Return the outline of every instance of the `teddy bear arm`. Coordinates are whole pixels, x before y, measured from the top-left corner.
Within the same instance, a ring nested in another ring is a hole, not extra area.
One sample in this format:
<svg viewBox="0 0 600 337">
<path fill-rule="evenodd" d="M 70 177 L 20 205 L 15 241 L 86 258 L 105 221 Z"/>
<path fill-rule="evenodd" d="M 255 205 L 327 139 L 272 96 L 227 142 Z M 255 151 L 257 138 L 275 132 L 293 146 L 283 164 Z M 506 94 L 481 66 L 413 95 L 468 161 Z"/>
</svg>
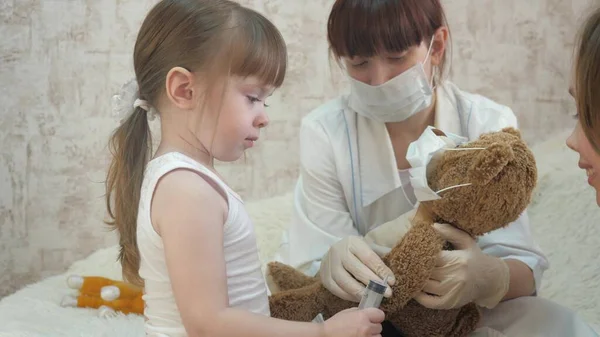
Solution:
<svg viewBox="0 0 600 337">
<path fill-rule="evenodd" d="M 459 309 L 460 310 L 454 323 L 452 326 L 452 329 L 448 336 L 455 337 L 460 337 L 467 336 L 476 329 L 479 322 L 481 318 L 481 313 L 479 309 L 476 304 L 471 303 L 464 306 Z"/>
<path fill-rule="evenodd" d="M 295 268 L 279 262 L 270 262 L 268 265 L 267 282 L 272 293 L 276 293 L 276 292 L 303 288 L 318 282 L 317 278 L 308 276 Z"/>
<path fill-rule="evenodd" d="M 414 300 L 410 300 L 404 308 L 385 317 L 400 331 L 404 337 L 423 337 L 436 336 L 463 337 L 467 336 L 474 331 L 481 317 L 476 305 L 471 304 L 455 309 L 445 310 L 431 309 L 424 307 Z"/>
<path fill-rule="evenodd" d="M 429 277 L 435 265 L 436 258 L 443 247 L 444 242 L 440 235 L 434 230 L 430 222 L 422 221 L 415 221 L 412 227 L 395 247 L 390 252 L 385 259 L 388 266 L 394 273 L 396 281 L 392 288 L 393 295 L 389 300 L 388 307 L 402 308 L 412 299 L 417 292 L 421 291 L 424 286 L 425 282 Z"/>
<path fill-rule="evenodd" d="M 269 304 L 272 317 L 287 320 L 309 322 L 313 320 L 318 314 L 323 312 L 324 308 L 324 289 L 319 282 L 303 288 L 284 291 L 274 294 L 269 297 Z"/>
</svg>

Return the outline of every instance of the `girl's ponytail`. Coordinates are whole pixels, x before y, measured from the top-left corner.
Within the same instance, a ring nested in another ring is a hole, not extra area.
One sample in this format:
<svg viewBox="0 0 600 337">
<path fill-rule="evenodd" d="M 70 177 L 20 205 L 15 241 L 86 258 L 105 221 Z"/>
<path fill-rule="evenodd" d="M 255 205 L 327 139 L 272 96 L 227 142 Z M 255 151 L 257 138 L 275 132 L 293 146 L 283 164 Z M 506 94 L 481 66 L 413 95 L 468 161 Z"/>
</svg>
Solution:
<svg viewBox="0 0 600 337">
<path fill-rule="evenodd" d="M 111 219 L 106 223 L 119 231 L 119 240 L 120 248 L 119 259 L 122 265 L 123 277 L 126 281 L 143 287 L 143 281 L 139 275 L 140 258 L 136 236 L 138 206 L 145 167 L 152 153 L 151 134 L 147 118 L 148 112 L 141 107 L 135 107 L 133 111 L 113 133 L 110 139 L 109 146 L 112 156 L 112 160 L 107 174 L 106 189 L 106 201 L 108 213 Z"/>
</svg>

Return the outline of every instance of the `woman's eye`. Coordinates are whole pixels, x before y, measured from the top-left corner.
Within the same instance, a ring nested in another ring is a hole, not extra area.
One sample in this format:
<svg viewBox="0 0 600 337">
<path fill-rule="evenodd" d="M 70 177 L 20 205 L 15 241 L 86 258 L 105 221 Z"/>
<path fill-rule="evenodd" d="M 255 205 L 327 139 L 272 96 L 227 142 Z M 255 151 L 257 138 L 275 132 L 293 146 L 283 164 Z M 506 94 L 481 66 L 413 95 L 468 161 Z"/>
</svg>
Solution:
<svg viewBox="0 0 600 337">
<path fill-rule="evenodd" d="M 367 64 L 367 61 L 363 61 L 358 63 L 353 63 L 352 66 L 355 67 L 359 67 L 363 66 Z"/>
</svg>

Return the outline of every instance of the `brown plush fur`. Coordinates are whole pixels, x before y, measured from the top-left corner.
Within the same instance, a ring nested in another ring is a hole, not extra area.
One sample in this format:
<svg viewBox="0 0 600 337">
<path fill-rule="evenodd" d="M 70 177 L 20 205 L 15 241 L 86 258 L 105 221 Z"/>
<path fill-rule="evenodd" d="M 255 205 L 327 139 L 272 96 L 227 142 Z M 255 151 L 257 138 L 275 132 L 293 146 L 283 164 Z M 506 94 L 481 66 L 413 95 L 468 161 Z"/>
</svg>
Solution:
<svg viewBox="0 0 600 337">
<path fill-rule="evenodd" d="M 485 148 L 479 150 L 457 151 L 445 151 L 428 177 L 429 186 L 435 191 L 451 186 L 468 183 L 473 185 L 451 189 L 440 193 L 441 199 L 421 203 L 410 230 L 383 259 L 395 274 L 396 282 L 392 288 L 393 296 L 382 301 L 381 308 L 386 314 L 386 318 L 405 336 L 466 336 L 474 330 L 480 319 L 480 309 L 473 303 L 451 310 L 434 310 L 423 307 L 412 298 L 421 291 L 434 266 L 436 257 L 442 249 L 452 249 L 431 226 L 435 222 L 452 224 L 475 237 L 503 227 L 516 220 L 529 204 L 537 179 L 535 159 L 516 129 L 506 128 L 499 132 L 484 134 L 478 139 L 461 146 L 467 148 Z M 319 312 L 327 318 L 342 310 L 358 304 L 340 299 L 325 289 L 317 278 L 309 277 L 290 267 L 280 263 L 269 263 L 270 277 L 279 290 L 270 297 L 271 314 L 275 317 L 298 321 L 311 321 Z"/>
</svg>

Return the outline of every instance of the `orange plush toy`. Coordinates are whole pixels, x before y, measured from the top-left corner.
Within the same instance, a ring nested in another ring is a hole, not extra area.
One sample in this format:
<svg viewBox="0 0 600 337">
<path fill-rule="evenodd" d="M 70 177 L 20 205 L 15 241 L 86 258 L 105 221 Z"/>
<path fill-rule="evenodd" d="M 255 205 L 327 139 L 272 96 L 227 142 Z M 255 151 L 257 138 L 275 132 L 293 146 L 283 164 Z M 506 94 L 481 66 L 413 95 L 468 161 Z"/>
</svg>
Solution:
<svg viewBox="0 0 600 337">
<path fill-rule="evenodd" d="M 129 283 L 96 276 L 83 276 L 73 275 L 68 277 L 67 284 L 70 288 L 78 290 L 78 296 L 68 295 L 63 298 L 61 305 L 67 307 L 94 308 L 99 310 L 99 315 L 105 317 L 113 315 L 119 312 L 126 314 L 138 314 L 142 315 L 144 311 L 143 288 L 138 287 Z"/>
</svg>

